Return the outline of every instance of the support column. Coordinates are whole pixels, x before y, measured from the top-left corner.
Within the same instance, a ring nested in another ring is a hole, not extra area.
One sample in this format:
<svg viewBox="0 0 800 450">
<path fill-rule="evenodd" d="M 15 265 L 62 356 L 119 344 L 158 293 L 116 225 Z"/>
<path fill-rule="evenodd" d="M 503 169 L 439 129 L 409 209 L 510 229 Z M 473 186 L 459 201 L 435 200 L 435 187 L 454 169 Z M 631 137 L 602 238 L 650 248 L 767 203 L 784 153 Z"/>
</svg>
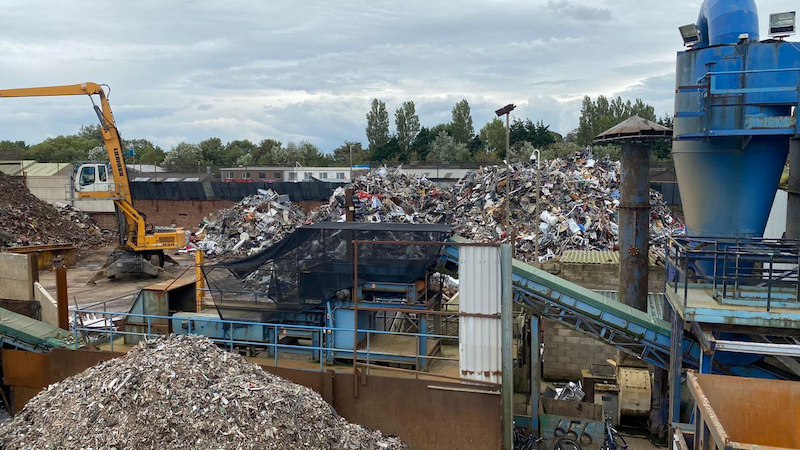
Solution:
<svg viewBox="0 0 800 450">
<path fill-rule="evenodd" d="M 785 237 L 791 239 L 800 239 L 800 137 L 790 140 L 789 159 L 788 201 L 787 208 L 786 231 Z"/>
<path fill-rule="evenodd" d="M 501 368 L 502 372 L 501 385 L 502 423 L 504 449 L 512 450 L 514 445 L 513 432 L 513 366 L 512 343 L 512 259 L 510 244 L 502 244 L 500 249 L 502 290 L 501 307 Z"/>
<path fill-rule="evenodd" d="M 196 296 L 196 312 L 201 312 L 202 310 L 203 299 L 205 294 L 204 290 L 206 286 L 203 270 L 202 268 L 204 263 L 204 253 L 201 249 L 196 249 L 194 254 L 195 258 Z"/>
<path fill-rule="evenodd" d="M 531 337 L 530 341 L 531 359 L 531 370 L 530 377 L 531 381 L 530 396 L 531 409 L 530 432 L 537 436 L 539 435 L 538 411 L 540 402 L 541 382 L 540 376 L 541 372 L 540 334 L 540 318 L 535 315 L 531 317 Z"/>
<path fill-rule="evenodd" d="M 623 144 L 621 154 L 621 198 L 619 212 L 620 270 L 619 281 L 619 294 L 621 302 L 642 311 L 647 312 L 649 232 L 650 205 L 649 200 L 649 180 L 650 160 L 649 147 L 640 142 L 630 141 Z"/>
<path fill-rule="evenodd" d="M 68 293 L 67 286 L 67 275 L 66 268 L 63 264 L 63 259 L 60 255 L 53 259 L 53 267 L 55 271 L 56 279 L 56 290 L 57 296 L 56 298 L 57 304 L 58 324 L 59 328 L 66 330 L 70 330 L 69 321 Z"/>
<path fill-rule="evenodd" d="M 682 373 L 683 336 L 684 328 L 684 323 L 682 318 L 677 311 L 671 308 L 671 339 L 670 360 L 669 383 L 669 420 L 670 428 L 672 428 L 672 424 L 680 422 L 681 377 Z"/>
</svg>

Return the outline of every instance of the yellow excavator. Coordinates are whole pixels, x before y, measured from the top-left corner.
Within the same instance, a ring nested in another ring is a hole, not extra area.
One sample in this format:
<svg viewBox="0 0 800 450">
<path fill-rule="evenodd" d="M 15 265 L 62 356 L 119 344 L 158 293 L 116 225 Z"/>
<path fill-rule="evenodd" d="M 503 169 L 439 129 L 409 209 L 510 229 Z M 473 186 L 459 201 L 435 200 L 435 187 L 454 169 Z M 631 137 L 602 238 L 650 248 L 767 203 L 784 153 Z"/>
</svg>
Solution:
<svg viewBox="0 0 800 450">
<path fill-rule="evenodd" d="M 77 166 L 73 179 L 72 188 L 76 193 L 77 198 L 105 200 L 113 200 L 119 226 L 120 246 L 112 252 L 103 268 L 90 280 L 90 284 L 104 277 L 111 278 L 123 273 L 157 275 L 165 272 L 163 268 L 165 261 L 178 264 L 163 252 L 165 250 L 183 248 L 186 242 L 186 236 L 183 228 L 149 227 L 144 216 L 133 206 L 128 176 L 122 149 L 122 140 L 115 123 L 106 92 L 102 85 L 87 82 L 82 84 L 58 86 L 12 89 L 0 90 L 0 98 L 88 95 L 100 122 L 103 139 L 110 163 L 84 163 Z M 94 95 L 99 97 L 99 107 L 95 102 Z"/>
</svg>

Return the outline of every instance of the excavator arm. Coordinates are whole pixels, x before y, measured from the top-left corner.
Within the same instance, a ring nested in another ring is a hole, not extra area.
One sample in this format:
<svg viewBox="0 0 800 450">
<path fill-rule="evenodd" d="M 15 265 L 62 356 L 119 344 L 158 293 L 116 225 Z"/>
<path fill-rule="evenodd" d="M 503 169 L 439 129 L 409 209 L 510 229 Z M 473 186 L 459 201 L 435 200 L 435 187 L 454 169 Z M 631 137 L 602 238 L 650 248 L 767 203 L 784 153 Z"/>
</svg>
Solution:
<svg viewBox="0 0 800 450">
<path fill-rule="evenodd" d="M 122 140 L 116 125 L 106 93 L 101 85 L 88 82 L 71 85 L 0 90 L 0 98 L 37 97 L 83 95 L 89 96 L 101 125 L 101 131 L 114 177 L 114 187 L 112 191 L 90 192 L 78 192 L 78 198 L 112 199 L 118 211 L 123 215 L 127 230 L 120 230 L 121 240 L 124 247 L 135 252 L 144 252 L 178 248 L 185 246 L 185 237 L 182 229 L 158 232 L 148 235 L 145 218 L 133 206 L 128 176 L 122 150 Z M 100 106 L 95 103 L 94 95 L 99 97 Z"/>
</svg>

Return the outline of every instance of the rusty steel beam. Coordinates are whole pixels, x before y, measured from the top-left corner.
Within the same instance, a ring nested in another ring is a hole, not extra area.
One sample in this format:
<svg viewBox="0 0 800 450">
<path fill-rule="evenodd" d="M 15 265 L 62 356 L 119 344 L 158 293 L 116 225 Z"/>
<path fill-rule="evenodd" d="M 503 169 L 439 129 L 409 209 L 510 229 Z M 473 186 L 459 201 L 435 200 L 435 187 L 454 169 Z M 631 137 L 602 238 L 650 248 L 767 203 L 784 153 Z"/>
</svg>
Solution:
<svg viewBox="0 0 800 450">
<path fill-rule="evenodd" d="M 621 155 L 621 196 L 619 210 L 619 230 L 620 260 L 619 293 L 621 302 L 642 311 L 647 312 L 650 201 L 649 194 L 650 187 L 649 182 L 650 158 L 649 145 L 640 141 L 625 141 L 622 146 Z"/>
<path fill-rule="evenodd" d="M 53 261 L 53 266 L 56 276 L 56 283 L 58 324 L 59 328 L 66 330 L 70 330 L 69 323 L 68 292 L 67 285 L 67 276 L 66 267 L 64 267 L 62 258 L 58 255 Z"/>
</svg>

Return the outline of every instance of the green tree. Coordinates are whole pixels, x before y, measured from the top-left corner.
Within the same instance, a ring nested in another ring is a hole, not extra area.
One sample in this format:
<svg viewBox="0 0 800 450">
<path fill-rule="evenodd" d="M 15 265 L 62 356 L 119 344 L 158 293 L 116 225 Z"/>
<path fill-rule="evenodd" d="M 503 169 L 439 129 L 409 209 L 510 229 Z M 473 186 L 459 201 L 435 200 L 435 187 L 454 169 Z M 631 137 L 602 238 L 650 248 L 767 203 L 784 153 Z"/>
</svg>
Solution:
<svg viewBox="0 0 800 450">
<path fill-rule="evenodd" d="M 591 144 L 596 136 L 633 115 L 637 115 L 647 120 L 656 121 L 654 106 L 646 104 L 638 97 L 633 103 L 629 100 L 624 101 L 618 96 L 610 101 L 604 96 L 600 95 L 595 102 L 588 96 L 584 96 L 576 139 L 577 144 L 584 146 Z"/>
<path fill-rule="evenodd" d="M 28 145 L 23 141 L 18 141 L 2 140 L 0 143 L 0 159 L 5 160 L 22 160 L 25 154 L 28 149 Z"/>
<path fill-rule="evenodd" d="M 352 151 L 352 164 L 356 165 L 365 163 L 368 157 L 368 153 L 362 148 L 362 144 L 359 142 L 345 141 L 343 144 L 333 150 L 333 163 L 338 166 L 350 166 L 351 156 Z"/>
<path fill-rule="evenodd" d="M 466 144 L 474 135 L 473 123 L 471 115 L 470 105 L 466 99 L 463 99 L 455 105 L 452 110 L 451 135 L 456 142 Z"/>
<path fill-rule="evenodd" d="M 131 149 L 133 149 L 134 157 L 126 157 L 126 161 L 127 163 L 160 165 L 164 161 L 166 154 L 162 148 L 145 139 L 135 139 L 131 140 L 125 140 L 123 143 L 123 147 L 126 153 Z"/>
<path fill-rule="evenodd" d="M 389 118 L 385 103 L 377 99 L 372 99 L 371 110 L 366 114 L 367 122 L 366 133 L 369 144 L 369 149 L 374 152 L 379 147 L 389 142 Z"/>
<path fill-rule="evenodd" d="M 298 144 L 290 143 L 287 146 L 287 150 L 291 149 L 290 151 L 297 154 L 299 162 L 303 165 L 311 167 L 316 166 L 324 166 L 327 164 L 327 160 L 318 147 L 306 141 L 302 141 Z"/>
<path fill-rule="evenodd" d="M 401 150 L 407 158 L 412 143 L 420 130 L 420 123 L 419 118 L 415 111 L 415 105 L 413 101 L 408 101 L 403 103 L 401 107 L 396 110 L 395 115 L 395 122 L 398 142 Z"/>
<path fill-rule="evenodd" d="M 561 140 L 560 135 L 555 134 L 549 130 L 549 125 L 544 125 L 542 121 L 533 122 L 529 119 L 521 120 L 515 118 L 510 127 L 510 141 L 512 148 L 525 142 L 529 143 L 535 148 L 542 149 L 556 142 Z M 501 156 L 505 152 L 500 152 Z"/>
<path fill-rule="evenodd" d="M 98 123 L 98 125 L 82 125 L 78 133 L 78 136 L 85 139 L 91 140 L 97 143 L 97 145 L 104 145 L 104 141 L 101 127 Z"/>
<path fill-rule="evenodd" d="M 283 154 L 283 144 L 279 141 L 272 139 L 265 139 L 253 148 L 248 158 L 241 158 L 239 164 L 248 165 L 257 165 L 266 166 L 279 164 L 276 161 L 279 154 Z"/>
<path fill-rule="evenodd" d="M 198 170 L 201 164 L 201 150 L 198 145 L 181 142 L 172 148 L 166 155 L 163 164 L 168 170 L 175 172 L 193 172 Z"/>
<path fill-rule="evenodd" d="M 672 159 L 672 141 L 667 139 L 659 139 L 654 141 L 651 151 L 651 154 L 654 159 L 663 161 Z M 656 121 L 662 125 L 669 128 L 673 128 L 673 117 L 667 113 L 666 115 Z"/>
<path fill-rule="evenodd" d="M 431 132 L 431 130 L 426 127 L 422 126 L 416 136 L 410 148 L 410 158 L 420 161 L 425 161 L 430 150 L 430 145 L 434 140 L 436 135 Z"/>
<path fill-rule="evenodd" d="M 88 160 L 88 155 L 89 151 L 98 146 L 98 142 L 92 139 L 88 139 L 77 135 L 59 136 L 46 139 L 40 143 L 30 146 L 25 156 L 26 159 L 31 159 L 41 162 L 75 162 Z"/>
<path fill-rule="evenodd" d="M 480 131 L 480 138 L 483 145 L 483 153 L 488 154 L 493 152 L 499 155 L 505 153 L 506 137 L 506 129 L 502 120 L 498 118 L 495 118 L 482 127 Z"/>
<path fill-rule="evenodd" d="M 374 161 L 399 161 L 401 153 L 399 142 L 396 136 L 392 136 L 388 141 L 371 152 L 371 159 Z"/>
<path fill-rule="evenodd" d="M 430 146 L 430 151 L 427 159 L 432 161 L 449 162 L 462 162 L 469 161 L 471 156 L 466 144 L 458 142 L 451 136 L 444 132 L 440 132 L 433 141 Z"/>
<path fill-rule="evenodd" d="M 220 138 L 213 137 L 202 141 L 197 145 L 199 146 L 202 163 L 208 165 L 223 165 L 231 163 L 226 156 L 225 151 L 225 147 Z"/>
<path fill-rule="evenodd" d="M 227 143 L 225 147 L 225 151 L 227 164 L 236 165 L 241 164 L 238 162 L 244 158 L 249 159 L 256 146 L 250 140 L 235 140 Z"/>
</svg>

